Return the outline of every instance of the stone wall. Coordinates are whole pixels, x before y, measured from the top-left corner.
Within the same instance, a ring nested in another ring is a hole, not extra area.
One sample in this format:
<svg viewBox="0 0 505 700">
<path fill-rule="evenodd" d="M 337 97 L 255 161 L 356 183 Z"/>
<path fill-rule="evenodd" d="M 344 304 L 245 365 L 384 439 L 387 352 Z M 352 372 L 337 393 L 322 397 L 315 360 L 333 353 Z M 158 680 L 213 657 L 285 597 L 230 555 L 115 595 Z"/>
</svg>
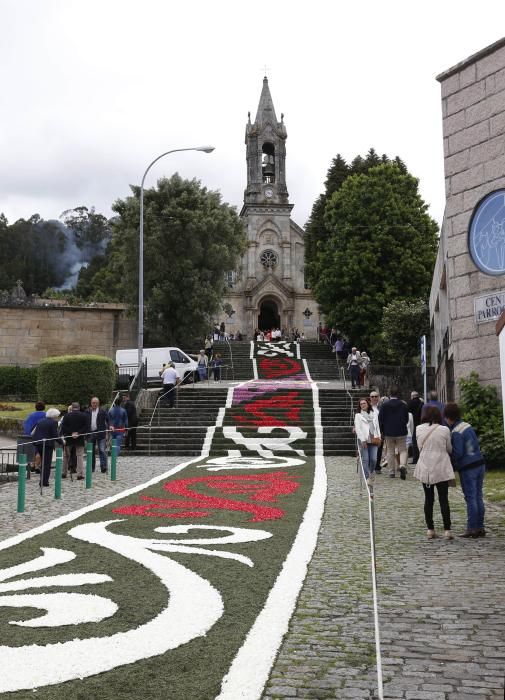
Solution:
<svg viewBox="0 0 505 700">
<path fill-rule="evenodd" d="M 136 331 L 137 325 L 135 320 L 126 318 L 124 305 L 109 305 L 101 307 L 39 306 L 22 306 L 0 307 L 0 365 L 37 366 L 44 357 L 71 354 L 95 354 L 107 356 L 115 359 L 115 350 L 136 347 L 137 341 Z"/>
<path fill-rule="evenodd" d="M 447 391 L 448 381 L 444 367 L 453 359 L 455 395 L 458 399 L 458 379 L 476 370 L 482 382 L 501 387 L 498 339 L 495 334 L 493 318 L 486 323 L 475 323 L 474 298 L 505 289 L 505 275 L 492 276 L 479 271 L 469 255 L 468 238 L 472 213 L 482 198 L 505 185 L 505 38 L 440 75 L 442 99 L 446 202 L 439 254 L 433 282 L 430 304 L 432 327 L 432 361 L 437 369 L 437 385 L 442 395 Z"/>
</svg>

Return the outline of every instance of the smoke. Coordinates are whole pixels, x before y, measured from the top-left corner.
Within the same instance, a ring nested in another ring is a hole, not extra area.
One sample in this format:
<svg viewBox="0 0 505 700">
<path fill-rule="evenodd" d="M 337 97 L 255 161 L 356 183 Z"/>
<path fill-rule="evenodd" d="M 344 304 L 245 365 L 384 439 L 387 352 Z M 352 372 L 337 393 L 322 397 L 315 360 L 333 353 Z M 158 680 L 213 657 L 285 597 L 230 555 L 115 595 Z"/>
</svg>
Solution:
<svg viewBox="0 0 505 700">
<path fill-rule="evenodd" d="M 50 225 L 53 230 L 53 235 L 56 240 L 52 243 L 56 245 L 56 252 L 52 257 L 52 266 L 57 280 L 63 280 L 60 286 L 54 287 L 57 291 L 74 289 L 77 283 L 80 270 L 88 266 L 95 256 L 104 254 L 109 240 L 108 236 L 100 241 L 91 241 L 82 236 L 81 231 L 79 241 L 74 230 L 57 220 L 48 220 L 40 224 L 44 227 Z"/>
</svg>

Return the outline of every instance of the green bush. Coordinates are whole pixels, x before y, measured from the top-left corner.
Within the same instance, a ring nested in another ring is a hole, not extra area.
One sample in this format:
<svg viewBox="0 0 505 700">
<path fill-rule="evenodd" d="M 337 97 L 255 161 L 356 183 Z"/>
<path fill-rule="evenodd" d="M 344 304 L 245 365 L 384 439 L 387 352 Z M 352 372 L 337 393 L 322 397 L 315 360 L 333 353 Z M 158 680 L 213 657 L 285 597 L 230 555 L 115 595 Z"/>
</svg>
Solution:
<svg viewBox="0 0 505 700">
<path fill-rule="evenodd" d="M 502 403 L 498 396 L 495 386 L 484 386 L 478 383 L 478 376 L 477 372 L 472 372 L 468 378 L 461 378 L 459 382 L 461 390 L 461 397 L 460 406 L 463 419 L 470 423 L 477 433 L 480 442 L 481 450 L 484 454 L 489 468 L 505 468 L 505 447 Z"/>
<path fill-rule="evenodd" d="M 13 395 L 21 397 L 25 396 L 34 397 L 37 393 L 37 368 L 30 368 L 15 366 L 0 366 L 0 395 Z"/>
<path fill-rule="evenodd" d="M 83 405 L 88 405 L 92 396 L 97 396 L 101 403 L 110 403 L 115 382 L 115 366 L 113 361 L 106 357 L 95 355 L 78 355 L 53 357 L 44 359 L 39 366 L 37 383 L 38 395 L 48 403 L 63 404 L 69 404 L 74 401 L 78 401 Z"/>
</svg>

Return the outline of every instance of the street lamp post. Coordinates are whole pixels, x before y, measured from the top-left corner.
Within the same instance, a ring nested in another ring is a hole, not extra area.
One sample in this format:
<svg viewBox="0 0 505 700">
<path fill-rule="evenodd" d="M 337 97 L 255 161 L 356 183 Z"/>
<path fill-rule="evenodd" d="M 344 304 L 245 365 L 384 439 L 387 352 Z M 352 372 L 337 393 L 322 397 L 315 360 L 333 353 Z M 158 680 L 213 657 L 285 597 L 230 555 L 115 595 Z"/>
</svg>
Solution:
<svg viewBox="0 0 505 700">
<path fill-rule="evenodd" d="M 144 186 L 145 179 L 149 171 L 154 164 L 163 157 L 172 153 L 184 151 L 198 151 L 210 153 L 214 150 L 214 146 L 202 146 L 196 147 L 173 149 L 163 153 L 153 160 L 146 169 L 142 178 L 140 194 L 140 217 L 139 240 L 139 271 L 138 294 L 138 363 L 139 369 L 142 362 L 143 349 L 144 305 L 144 260 L 144 216 L 143 212 Z"/>
</svg>

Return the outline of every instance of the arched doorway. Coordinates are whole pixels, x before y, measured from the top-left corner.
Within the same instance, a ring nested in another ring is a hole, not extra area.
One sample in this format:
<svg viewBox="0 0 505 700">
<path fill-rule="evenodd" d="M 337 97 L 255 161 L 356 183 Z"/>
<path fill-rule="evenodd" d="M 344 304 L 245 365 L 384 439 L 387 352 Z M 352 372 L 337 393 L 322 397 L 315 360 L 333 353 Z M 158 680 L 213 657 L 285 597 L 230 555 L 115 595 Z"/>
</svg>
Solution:
<svg viewBox="0 0 505 700">
<path fill-rule="evenodd" d="M 260 312 L 258 318 L 258 328 L 263 331 L 270 330 L 274 328 L 280 328 L 280 315 L 279 315 L 277 303 L 270 299 L 266 299 L 260 305 Z"/>
</svg>

